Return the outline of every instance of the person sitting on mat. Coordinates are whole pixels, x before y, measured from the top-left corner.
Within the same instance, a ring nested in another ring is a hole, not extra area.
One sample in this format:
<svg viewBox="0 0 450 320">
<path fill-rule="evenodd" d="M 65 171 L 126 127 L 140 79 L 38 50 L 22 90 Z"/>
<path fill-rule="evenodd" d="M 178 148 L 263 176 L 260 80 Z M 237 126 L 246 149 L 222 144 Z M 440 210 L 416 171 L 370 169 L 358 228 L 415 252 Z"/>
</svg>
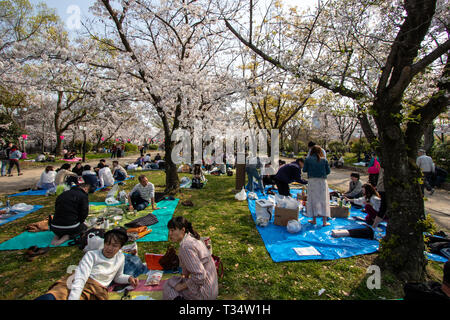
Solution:
<svg viewBox="0 0 450 320">
<path fill-rule="evenodd" d="M 88 193 L 90 185 L 86 183 L 83 183 L 78 186 L 74 187 L 69 190 L 65 191 L 58 196 L 55 201 L 55 212 L 53 218 L 49 218 L 49 228 L 55 235 L 51 243 L 51 245 L 57 246 L 78 235 L 88 229 L 84 223 L 84 222 L 89 212 L 89 204 Z"/>
<path fill-rule="evenodd" d="M 114 160 L 113 163 L 113 168 L 112 172 L 113 176 L 116 181 L 124 181 L 128 176 L 128 175 L 125 169 L 121 166 L 120 166 L 118 161 Z"/>
<path fill-rule="evenodd" d="M 273 178 L 273 180 L 276 184 L 279 195 L 290 196 L 289 184 L 295 181 L 302 184 L 307 184 L 308 182 L 302 179 L 301 174 L 302 169 L 304 165 L 304 159 L 300 158 L 294 161 L 294 162 L 287 164 L 281 166 L 276 174 Z"/>
<path fill-rule="evenodd" d="M 65 183 L 69 185 L 69 187 L 72 183 L 74 184 L 78 184 L 78 175 L 70 170 L 71 166 L 69 163 L 64 163 L 60 168 L 56 170 L 57 173 L 55 177 L 55 183 L 57 186 Z"/>
<path fill-rule="evenodd" d="M 169 279 L 163 284 L 163 300 L 213 300 L 217 298 L 218 294 L 218 278 L 215 263 L 210 252 L 203 241 L 200 240 L 200 235 L 193 229 L 192 224 L 185 218 L 180 216 L 172 218 L 168 223 L 169 236 L 170 241 L 179 243 L 179 263 L 182 269 L 182 276 L 176 276 Z"/>
<path fill-rule="evenodd" d="M 111 171 L 108 166 L 109 165 L 99 164 L 99 168 L 98 175 L 100 188 L 112 186 L 114 183 L 114 178 Z"/>
<path fill-rule="evenodd" d="M 359 173 L 352 172 L 350 176 L 351 180 L 349 184 L 349 190 L 343 195 L 350 199 L 358 198 L 362 196 L 363 195 L 362 190 L 362 184 L 360 180 L 360 176 Z"/>
<path fill-rule="evenodd" d="M 68 274 L 51 286 L 47 293 L 34 300 L 108 300 L 108 291 L 107 287 L 113 282 L 120 284 L 130 284 L 136 288 L 138 284 L 138 279 L 124 273 L 125 257 L 121 250 L 128 240 L 128 236 L 124 228 L 116 228 L 105 233 L 103 249 L 93 250 L 88 251 L 83 257 L 76 268 L 73 276 Z"/>
<path fill-rule="evenodd" d="M 41 175 L 40 179 L 37 184 L 37 187 L 42 190 L 47 190 L 56 187 L 55 181 L 56 173 L 53 166 L 47 166 L 44 171 Z"/>
<path fill-rule="evenodd" d="M 379 194 L 371 184 L 365 183 L 362 188 L 363 192 L 363 196 L 359 198 L 351 199 L 344 197 L 346 200 L 359 205 L 364 206 L 364 210 L 367 214 L 365 218 L 366 223 L 372 226 L 374 224 L 375 218 L 379 215 L 380 211 L 381 203 L 381 199 Z"/>
<path fill-rule="evenodd" d="M 155 199 L 155 189 L 153 184 L 149 182 L 145 175 L 138 176 L 139 184 L 135 185 L 134 187 L 128 195 L 129 211 L 137 210 L 138 211 L 144 210 L 149 204 L 151 202 L 153 210 L 157 210 Z"/>
<path fill-rule="evenodd" d="M 206 179 L 204 175 L 203 171 L 201 167 L 201 164 L 197 163 L 198 164 L 194 164 L 194 167 L 192 172 L 193 176 L 193 179 L 199 179 L 199 181 L 204 182 Z"/>
<path fill-rule="evenodd" d="M 85 183 L 90 184 L 89 193 L 94 193 L 99 186 L 99 180 L 97 174 L 93 171 L 91 170 L 91 166 L 87 164 L 83 168 L 82 177 Z"/>
<path fill-rule="evenodd" d="M 81 162 L 77 162 L 75 166 L 72 170 L 72 172 L 76 173 L 80 178 L 82 175 L 83 170 L 83 166 Z"/>
</svg>

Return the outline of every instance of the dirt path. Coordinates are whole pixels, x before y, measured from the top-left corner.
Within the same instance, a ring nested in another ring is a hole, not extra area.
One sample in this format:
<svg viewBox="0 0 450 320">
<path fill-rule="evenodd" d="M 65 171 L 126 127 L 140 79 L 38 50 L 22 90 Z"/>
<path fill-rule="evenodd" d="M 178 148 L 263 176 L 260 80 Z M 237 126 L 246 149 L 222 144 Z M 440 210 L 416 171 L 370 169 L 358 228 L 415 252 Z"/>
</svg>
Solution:
<svg viewBox="0 0 450 320">
<path fill-rule="evenodd" d="M 450 234 L 450 192 L 442 189 L 436 189 L 435 193 L 431 197 L 426 191 L 428 200 L 425 203 L 425 208 L 434 219 L 440 229 Z M 0 199 L 4 202 L 2 198 L 6 195 L 16 193 L 23 189 L 35 187 L 46 164 L 41 168 L 31 169 L 25 169 L 21 172 L 25 173 L 21 176 L 14 175 L 13 177 L 0 177 Z M 336 169 L 332 168 L 331 173 L 328 177 L 328 184 L 332 187 L 340 191 L 347 191 L 351 170 L 343 169 Z M 119 163 L 122 165 L 128 162 L 134 162 L 139 154 L 135 154 L 119 159 Z M 94 166 L 98 164 L 99 159 L 88 161 L 87 163 Z M 368 181 L 368 174 L 361 174 L 361 181 Z M 107 162 L 112 168 L 112 159 L 107 158 Z M 151 151 L 152 159 L 158 151 Z M 283 159 L 290 163 L 292 159 Z M 162 156 L 164 152 L 159 152 Z"/>
<path fill-rule="evenodd" d="M 430 196 L 427 191 L 425 191 L 427 200 L 425 202 L 425 208 L 429 214 L 433 217 L 438 227 L 447 233 L 450 233 L 450 192 L 443 189 L 436 189 L 433 195 Z M 341 191 L 347 191 L 351 171 L 344 169 L 336 169 L 332 168 L 331 173 L 328 177 L 328 184 Z M 362 183 L 368 181 L 368 175 L 360 174 Z"/>
</svg>

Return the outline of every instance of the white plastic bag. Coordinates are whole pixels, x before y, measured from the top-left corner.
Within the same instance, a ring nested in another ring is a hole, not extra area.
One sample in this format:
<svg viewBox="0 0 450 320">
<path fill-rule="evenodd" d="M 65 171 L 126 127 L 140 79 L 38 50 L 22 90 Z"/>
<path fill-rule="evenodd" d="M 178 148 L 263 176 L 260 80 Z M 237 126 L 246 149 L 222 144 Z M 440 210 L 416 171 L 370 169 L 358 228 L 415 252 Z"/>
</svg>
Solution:
<svg viewBox="0 0 450 320">
<path fill-rule="evenodd" d="M 301 224 L 297 221 L 299 220 L 289 220 L 287 224 L 287 231 L 291 233 L 297 233 L 301 231 Z"/>
<path fill-rule="evenodd" d="M 112 197 L 108 197 L 110 198 L 106 198 L 105 202 L 107 205 L 111 205 L 120 204 L 120 202 L 114 198 Z"/>
<path fill-rule="evenodd" d="M 258 198 L 257 194 L 254 192 L 249 192 L 247 197 L 249 198 L 247 199 L 253 200 L 257 200 Z"/>
<path fill-rule="evenodd" d="M 85 252 L 87 252 L 91 250 L 96 250 L 103 249 L 104 245 L 104 239 L 98 236 L 93 233 L 89 233 L 87 239 L 87 244 L 83 250 Z"/>
<path fill-rule="evenodd" d="M 117 184 L 115 184 L 112 188 L 107 194 L 106 198 L 116 198 L 119 192 L 119 185 Z"/>
<path fill-rule="evenodd" d="M 242 188 L 242 190 L 238 193 L 235 195 L 235 199 L 239 201 L 245 201 L 247 198 L 247 196 L 244 188 Z"/>
<path fill-rule="evenodd" d="M 127 193 L 124 191 L 120 191 L 118 197 L 120 202 L 123 203 L 127 203 L 128 197 L 127 198 Z"/>
<path fill-rule="evenodd" d="M 289 209 L 293 209 L 293 210 L 297 209 L 298 211 L 299 207 L 299 201 L 291 197 L 286 197 L 285 202 L 285 208 Z"/>
<path fill-rule="evenodd" d="M 269 221 L 269 219 L 268 218 L 263 216 L 259 216 L 258 218 L 257 216 L 256 223 L 257 225 L 262 227 L 266 227 L 268 225 Z"/>
<path fill-rule="evenodd" d="M 31 211 L 34 207 L 35 206 L 24 204 L 26 203 L 18 203 L 20 204 L 15 204 L 15 205 L 11 207 L 11 211 L 18 211 L 22 212 Z"/>
</svg>

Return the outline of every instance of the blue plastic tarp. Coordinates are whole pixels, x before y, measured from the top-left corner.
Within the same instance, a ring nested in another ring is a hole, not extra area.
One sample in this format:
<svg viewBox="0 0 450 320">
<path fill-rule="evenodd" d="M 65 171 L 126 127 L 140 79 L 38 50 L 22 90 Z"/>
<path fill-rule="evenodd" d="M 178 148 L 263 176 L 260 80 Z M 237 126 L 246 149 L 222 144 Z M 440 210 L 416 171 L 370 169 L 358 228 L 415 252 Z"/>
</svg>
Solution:
<svg viewBox="0 0 450 320">
<path fill-rule="evenodd" d="M 331 234 L 332 230 L 341 229 L 352 229 L 367 226 L 363 221 L 355 220 L 355 217 L 365 218 L 366 214 L 352 207 L 350 213 L 349 218 L 331 218 L 328 222 L 332 225 L 324 227 L 322 225 L 322 218 L 318 217 L 316 225 L 312 225 L 308 222 L 311 218 L 305 216 L 300 213 L 298 217 L 303 229 L 299 232 L 293 234 L 288 232 L 286 227 L 273 225 L 274 218 L 273 216 L 267 227 L 255 226 L 259 232 L 269 254 L 274 262 L 296 261 L 309 260 L 332 260 L 373 253 L 377 252 L 379 247 L 379 240 L 385 236 L 386 228 L 386 223 L 383 221 L 375 231 L 375 240 L 348 237 L 334 238 Z M 318 251 L 319 255 L 298 255 L 294 249 L 297 248 L 307 248 L 312 247 Z M 248 199 L 248 206 L 254 221 L 256 221 L 255 204 L 255 200 Z M 428 258 L 435 261 L 443 261 L 441 256 L 429 254 Z M 291 189 L 291 193 L 294 197 L 302 190 L 296 189 Z M 269 196 L 263 196 L 258 190 L 257 194 L 259 199 L 267 199 Z"/>
<path fill-rule="evenodd" d="M 19 212 L 16 214 L 7 218 L 3 219 L 0 218 L 0 226 L 9 222 L 16 220 L 25 216 L 42 208 L 44 207 L 41 205 L 34 205 L 32 210 L 27 211 L 23 211 Z M 1 208 L 0 210 L 2 210 L 6 208 Z"/>
</svg>

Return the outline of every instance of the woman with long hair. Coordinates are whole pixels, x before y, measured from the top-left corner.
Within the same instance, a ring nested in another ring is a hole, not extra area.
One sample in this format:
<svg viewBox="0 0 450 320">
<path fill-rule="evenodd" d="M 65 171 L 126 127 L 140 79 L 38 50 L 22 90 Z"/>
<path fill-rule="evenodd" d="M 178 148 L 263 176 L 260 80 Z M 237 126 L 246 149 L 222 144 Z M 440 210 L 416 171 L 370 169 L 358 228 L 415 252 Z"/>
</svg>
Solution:
<svg viewBox="0 0 450 320">
<path fill-rule="evenodd" d="M 327 222 L 327 218 L 330 217 L 329 192 L 327 180 L 327 176 L 330 172 L 330 167 L 328 162 L 325 157 L 321 147 L 314 145 L 311 149 L 310 155 L 306 159 L 303 168 L 303 172 L 307 172 L 308 176 L 307 197 L 306 213 L 305 215 L 313 218 L 307 222 L 315 225 L 316 223 L 317 216 L 321 216 L 323 221 L 323 226 L 327 226 L 331 225 Z"/>
<path fill-rule="evenodd" d="M 349 199 L 345 197 L 346 200 L 359 205 L 364 206 L 364 210 L 367 214 L 365 218 L 367 224 L 373 225 L 376 217 L 380 214 L 381 203 L 381 199 L 380 195 L 374 187 L 371 184 L 365 183 L 362 188 L 363 192 L 363 196 L 359 198 L 353 199 Z"/>
<path fill-rule="evenodd" d="M 176 242 L 180 244 L 178 257 L 182 271 L 182 277 L 176 276 L 169 279 L 163 286 L 163 299 L 168 300 L 180 299 L 183 300 L 213 300 L 217 298 L 218 292 L 218 282 L 215 264 L 210 252 L 203 241 L 200 240 L 200 236 L 193 228 L 191 223 L 182 216 L 172 218 L 168 223 L 169 238 L 172 242 Z"/>
</svg>

